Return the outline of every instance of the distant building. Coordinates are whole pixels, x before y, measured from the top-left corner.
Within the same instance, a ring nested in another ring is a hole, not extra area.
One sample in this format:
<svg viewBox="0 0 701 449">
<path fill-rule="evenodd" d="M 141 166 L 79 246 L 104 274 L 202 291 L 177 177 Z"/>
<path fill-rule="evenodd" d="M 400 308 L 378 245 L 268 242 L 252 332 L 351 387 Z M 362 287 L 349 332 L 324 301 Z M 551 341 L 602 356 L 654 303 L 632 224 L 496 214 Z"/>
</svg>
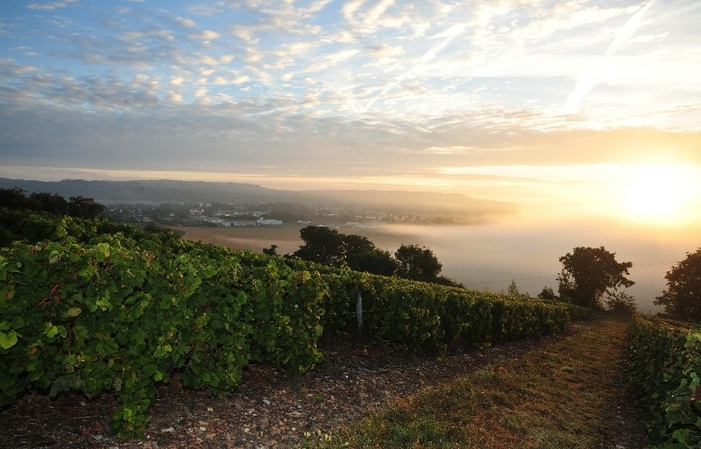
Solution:
<svg viewBox="0 0 701 449">
<path fill-rule="evenodd" d="M 267 219 L 259 218 L 256 222 L 256 224 L 260 226 L 280 225 L 284 224 L 282 220 L 272 219 Z"/>
</svg>

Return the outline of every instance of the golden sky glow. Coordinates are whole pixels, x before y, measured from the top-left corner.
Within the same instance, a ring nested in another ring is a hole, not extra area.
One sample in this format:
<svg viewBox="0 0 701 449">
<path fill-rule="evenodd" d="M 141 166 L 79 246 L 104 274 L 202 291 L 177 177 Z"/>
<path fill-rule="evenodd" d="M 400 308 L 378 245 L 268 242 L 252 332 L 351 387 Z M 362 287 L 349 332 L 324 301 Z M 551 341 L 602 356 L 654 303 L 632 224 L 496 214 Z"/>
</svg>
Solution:
<svg viewBox="0 0 701 449">
<path fill-rule="evenodd" d="M 623 215 L 637 221 L 664 224 L 673 224 L 699 219 L 701 208 L 701 171 L 685 165 L 660 165 L 634 165 L 629 167 L 629 173 L 621 181 L 621 198 L 617 200 L 620 204 Z"/>
<path fill-rule="evenodd" d="M 174 179 L 246 182 L 279 189 L 337 188 L 433 190 L 570 211 L 592 211 L 646 223 L 675 223 L 697 219 L 701 152 L 701 2 L 694 0 L 541 1 L 537 0 L 467 2 L 460 0 L 269 0 L 171 2 L 164 0 L 92 2 L 46 0 L 31 2 L 0 2 L 0 177 L 35 179 Z"/>
</svg>

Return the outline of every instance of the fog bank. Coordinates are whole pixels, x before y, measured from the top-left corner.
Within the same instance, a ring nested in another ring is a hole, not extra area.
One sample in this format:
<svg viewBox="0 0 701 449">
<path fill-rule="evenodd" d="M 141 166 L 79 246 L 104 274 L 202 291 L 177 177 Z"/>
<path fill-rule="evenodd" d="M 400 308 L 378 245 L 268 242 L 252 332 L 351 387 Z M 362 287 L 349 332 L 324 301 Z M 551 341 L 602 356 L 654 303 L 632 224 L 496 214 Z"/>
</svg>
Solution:
<svg viewBox="0 0 701 449">
<path fill-rule="evenodd" d="M 443 265 L 443 274 L 462 283 L 468 288 L 495 291 L 506 291 L 511 279 L 515 280 L 520 292 L 535 296 L 547 285 L 557 291 L 556 275 L 563 268 L 558 259 L 579 246 L 603 247 L 616 254 L 616 261 L 633 263 L 629 278 L 637 283 L 627 291 L 637 299 L 639 311 L 647 313 L 659 310 L 652 302 L 666 286 L 664 275 L 674 265 L 686 257 L 686 253 L 695 251 L 701 244 L 697 229 L 690 225 L 683 227 L 647 227 L 636 223 L 616 221 L 594 216 L 574 219 L 563 217 L 549 219 L 522 215 L 487 224 L 466 226 L 434 226 L 388 225 L 375 230 L 385 236 L 374 240 L 377 246 L 393 251 L 401 244 L 421 244 L 431 249 Z"/>
</svg>

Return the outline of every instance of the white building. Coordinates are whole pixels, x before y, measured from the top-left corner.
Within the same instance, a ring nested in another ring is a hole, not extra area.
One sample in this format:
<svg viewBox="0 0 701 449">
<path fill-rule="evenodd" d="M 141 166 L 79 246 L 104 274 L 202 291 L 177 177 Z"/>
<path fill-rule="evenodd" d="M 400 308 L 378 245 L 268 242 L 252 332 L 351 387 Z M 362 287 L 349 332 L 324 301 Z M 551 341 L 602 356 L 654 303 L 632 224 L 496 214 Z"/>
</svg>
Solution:
<svg viewBox="0 0 701 449">
<path fill-rule="evenodd" d="M 282 225 L 283 221 L 282 220 L 272 219 L 267 219 L 259 218 L 256 222 L 257 225 L 263 226 L 278 225 Z"/>
</svg>

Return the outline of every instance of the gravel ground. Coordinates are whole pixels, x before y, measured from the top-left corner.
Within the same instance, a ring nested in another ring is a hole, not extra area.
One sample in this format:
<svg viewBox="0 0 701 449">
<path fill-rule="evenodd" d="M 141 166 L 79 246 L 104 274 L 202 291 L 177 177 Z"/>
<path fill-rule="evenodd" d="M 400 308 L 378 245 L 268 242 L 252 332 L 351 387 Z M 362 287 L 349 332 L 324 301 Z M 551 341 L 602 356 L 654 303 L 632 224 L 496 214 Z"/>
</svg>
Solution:
<svg viewBox="0 0 701 449">
<path fill-rule="evenodd" d="M 109 424 L 117 402 L 108 395 L 91 400 L 77 394 L 64 394 L 53 400 L 34 394 L 0 410 L 0 448 L 38 448 L 284 448 L 295 447 L 304 442 L 305 434 L 320 435 L 328 434 L 399 398 L 409 396 L 424 387 L 444 383 L 491 363 L 516 357 L 531 346 L 544 344 L 555 336 L 535 341 L 512 343 L 482 350 L 455 350 L 439 358 L 418 355 L 401 346 L 380 346 L 368 349 L 356 346 L 327 346 L 322 348 L 327 360 L 315 370 L 300 376 L 291 376 L 266 366 L 252 365 L 245 372 L 243 382 L 237 390 L 225 398 L 212 397 L 205 392 L 183 389 L 176 378 L 160 388 L 157 402 L 151 410 L 151 419 L 144 440 L 120 440 L 112 432 Z"/>
</svg>

